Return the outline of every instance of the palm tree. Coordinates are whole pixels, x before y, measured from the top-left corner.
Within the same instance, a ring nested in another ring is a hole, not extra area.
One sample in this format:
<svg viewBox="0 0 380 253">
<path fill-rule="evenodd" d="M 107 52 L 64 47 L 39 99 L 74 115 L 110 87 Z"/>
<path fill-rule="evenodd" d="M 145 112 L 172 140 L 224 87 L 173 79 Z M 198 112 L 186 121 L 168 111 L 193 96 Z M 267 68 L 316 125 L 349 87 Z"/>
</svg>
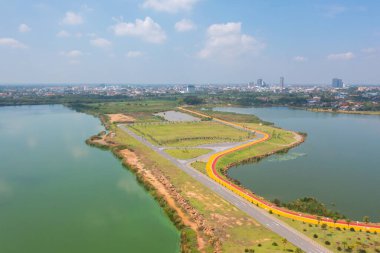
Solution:
<svg viewBox="0 0 380 253">
<path fill-rule="evenodd" d="M 284 246 L 283 250 L 285 250 L 285 247 L 287 243 L 288 242 L 286 238 L 282 239 L 282 242 Z"/>
<path fill-rule="evenodd" d="M 342 242 L 342 243 L 344 251 L 345 251 L 347 246 L 347 242 L 345 241 Z"/>
<path fill-rule="evenodd" d="M 335 227 L 337 220 L 338 222 L 338 217 L 336 216 L 334 216 L 333 219 L 334 227 Z"/>
<path fill-rule="evenodd" d="M 318 225 L 319 225 L 322 219 L 320 216 L 317 216 Z"/>
</svg>

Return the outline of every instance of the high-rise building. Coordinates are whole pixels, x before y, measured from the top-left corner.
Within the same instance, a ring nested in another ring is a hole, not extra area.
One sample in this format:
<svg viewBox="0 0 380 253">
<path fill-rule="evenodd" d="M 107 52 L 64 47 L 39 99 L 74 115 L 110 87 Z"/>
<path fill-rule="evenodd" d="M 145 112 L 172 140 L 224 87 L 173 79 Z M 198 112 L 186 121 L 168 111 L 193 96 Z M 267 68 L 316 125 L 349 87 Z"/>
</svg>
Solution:
<svg viewBox="0 0 380 253">
<path fill-rule="evenodd" d="M 280 77 L 280 84 L 282 91 L 284 88 L 284 77 Z"/>
<path fill-rule="evenodd" d="M 263 79 L 258 79 L 257 82 L 257 86 L 263 86 Z"/>
<path fill-rule="evenodd" d="M 186 89 L 187 93 L 195 93 L 195 86 L 193 85 L 187 85 L 187 91 Z"/>
<path fill-rule="evenodd" d="M 343 83 L 342 79 L 337 78 L 333 78 L 332 81 L 332 87 L 335 88 L 343 88 Z"/>
</svg>

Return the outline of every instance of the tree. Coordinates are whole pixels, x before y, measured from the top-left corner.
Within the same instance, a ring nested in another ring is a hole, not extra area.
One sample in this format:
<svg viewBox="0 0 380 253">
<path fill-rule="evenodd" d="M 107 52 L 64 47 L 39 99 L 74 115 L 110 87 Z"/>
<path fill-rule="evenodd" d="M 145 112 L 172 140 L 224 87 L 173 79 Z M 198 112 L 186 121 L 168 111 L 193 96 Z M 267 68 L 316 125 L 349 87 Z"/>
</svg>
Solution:
<svg viewBox="0 0 380 253">
<path fill-rule="evenodd" d="M 318 217 L 316 218 L 318 222 L 318 226 L 319 225 L 322 219 L 320 216 L 316 216 Z"/>
<path fill-rule="evenodd" d="M 345 241 L 342 242 L 342 243 L 344 251 L 345 251 L 347 246 L 347 242 Z"/>
<path fill-rule="evenodd" d="M 195 96 L 189 96 L 185 97 L 183 101 L 187 104 L 192 105 L 198 105 L 203 103 L 203 99 L 200 98 Z"/>
<path fill-rule="evenodd" d="M 338 218 L 339 217 L 335 216 L 333 218 L 334 228 L 338 220 Z"/>
<path fill-rule="evenodd" d="M 363 219 L 363 223 L 364 221 L 367 225 L 369 222 L 369 218 L 370 220 L 369 216 L 364 216 Z"/>
<path fill-rule="evenodd" d="M 287 243 L 288 242 L 286 238 L 284 238 L 283 237 L 282 242 L 284 246 L 284 251 L 285 249 L 285 247 Z"/>
</svg>

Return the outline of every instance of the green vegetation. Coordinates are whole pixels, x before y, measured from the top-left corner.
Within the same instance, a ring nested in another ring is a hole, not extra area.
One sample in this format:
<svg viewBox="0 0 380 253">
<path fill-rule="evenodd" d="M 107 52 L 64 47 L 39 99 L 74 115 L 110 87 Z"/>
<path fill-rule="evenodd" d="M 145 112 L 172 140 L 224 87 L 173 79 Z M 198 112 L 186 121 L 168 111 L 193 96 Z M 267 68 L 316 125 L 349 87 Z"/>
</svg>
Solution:
<svg viewBox="0 0 380 253">
<path fill-rule="evenodd" d="M 237 142 L 246 140 L 251 138 L 251 133 L 218 123 L 210 121 L 203 121 L 199 122 L 187 122 L 169 123 L 135 124 L 129 127 L 137 133 L 146 137 L 153 143 L 157 145 L 161 145 L 179 147 L 192 147 L 205 144 L 228 142 Z"/>
<path fill-rule="evenodd" d="M 230 122 L 251 123 L 255 123 L 259 124 L 259 123 L 267 125 L 272 125 L 272 123 L 264 121 L 261 120 L 261 119 L 254 115 L 246 114 L 241 114 L 230 112 L 225 112 L 213 111 L 212 108 L 203 108 L 203 110 L 200 110 L 202 109 L 198 107 L 196 108 L 188 108 L 191 110 L 197 111 L 204 114 L 208 115 L 211 117 L 213 117 L 225 120 Z"/>
<path fill-rule="evenodd" d="M 288 203 L 282 203 L 280 200 L 276 199 L 273 202 L 278 206 L 282 207 L 299 212 L 307 213 L 325 217 L 328 217 L 338 219 L 343 219 L 346 217 L 345 216 L 335 211 L 329 210 L 324 204 L 319 202 L 317 199 L 310 197 L 305 197 L 293 201 Z"/>
<path fill-rule="evenodd" d="M 250 147 L 228 154 L 220 159 L 217 164 L 217 169 L 223 169 L 227 167 L 235 165 L 239 163 L 257 161 L 266 156 L 280 151 L 284 152 L 288 150 L 290 145 L 294 144 L 296 141 L 296 137 L 292 132 L 270 126 L 263 125 L 251 123 L 246 123 L 245 126 L 258 130 L 266 132 L 271 134 L 271 138 L 266 141 Z"/>
<path fill-rule="evenodd" d="M 165 149 L 165 152 L 174 157 L 175 158 L 179 159 L 186 160 L 198 157 L 205 154 L 209 153 L 213 150 L 208 149 L 196 148 L 182 148 L 180 149 Z"/>
<path fill-rule="evenodd" d="M 223 244 L 221 245 L 223 252 L 243 252 L 245 248 L 258 248 L 262 252 L 282 252 L 282 248 L 270 245 L 274 241 L 281 241 L 280 237 L 262 226 L 244 213 L 225 201 L 206 187 L 179 169 L 173 164 L 158 154 L 153 150 L 137 141 L 122 130 L 112 125 L 110 129 L 116 133 L 115 142 L 124 145 L 136 153 L 146 168 L 153 169 L 159 169 L 168 177 L 173 185 L 180 193 L 206 220 L 208 224 L 214 228 L 216 234 Z M 209 242 L 206 246 L 206 252 L 214 252 L 213 242 Z M 295 250 L 295 246 L 287 245 L 289 249 Z"/>
<path fill-rule="evenodd" d="M 206 169 L 206 164 L 208 163 L 200 161 L 196 161 L 192 163 L 191 162 L 191 166 L 201 172 L 205 174 L 207 174 Z"/>
<path fill-rule="evenodd" d="M 305 224 L 304 222 L 287 219 L 288 218 L 278 217 L 282 220 L 296 229 L 306 235 L 310 238 L 318 242 L 334 252 L 362 252 L 373 253 L 380 252 L 380 236 L 376 234 L 358 231 L 353 231 L 346 229 L 339 229 L 328 227 L 329 226 Z"/>
<path fill-rule="evenodd" d="M 73 109 L 95 115 L 104 114 L 109 114 L 124 113 L 129 115 L 135 118 L 137 122 L 141 122 L 162 121 L 162 118 L 152 115 L 155 113 L 168 110 L 171 110 L 178 105 L 178 101 L 174 99 L 172 100 L 142 100 L 123 102 L 96 103 L 78 104 L 72 105 Z"/>
<path fill-rule="evenodd" d="M 198 105 L 203 103 L 205 101 L 201 98 L 196 96 L 188 96 L 183 99 L 183 102 L 189 105 Z"/>
</svg>

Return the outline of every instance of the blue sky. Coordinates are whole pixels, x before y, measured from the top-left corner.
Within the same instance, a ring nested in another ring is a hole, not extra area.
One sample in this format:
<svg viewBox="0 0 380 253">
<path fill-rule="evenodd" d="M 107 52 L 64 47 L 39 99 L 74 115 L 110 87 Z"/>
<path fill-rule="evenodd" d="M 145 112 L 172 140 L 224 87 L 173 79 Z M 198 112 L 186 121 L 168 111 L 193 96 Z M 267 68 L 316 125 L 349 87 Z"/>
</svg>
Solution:
<svg viewBox="0 0 380 253">
<path fill-rule="evenodd" d="M 340 77 L 347 83 L 380 83 L 380 1 L 374 0 L 353 1 L 349 0 L 334 1 L 318 0 L 145 0 L 72 1 L 52 0 L 46 1 L 0 0 L 0 83 L 131 83 L 136 84 L 169 83 L 245 83 L 261 78 L 271 83 L 279 83 L 279 76 L 285 76 L 286 83 L 329 83 L 333 77 Z"/>
</svg>

